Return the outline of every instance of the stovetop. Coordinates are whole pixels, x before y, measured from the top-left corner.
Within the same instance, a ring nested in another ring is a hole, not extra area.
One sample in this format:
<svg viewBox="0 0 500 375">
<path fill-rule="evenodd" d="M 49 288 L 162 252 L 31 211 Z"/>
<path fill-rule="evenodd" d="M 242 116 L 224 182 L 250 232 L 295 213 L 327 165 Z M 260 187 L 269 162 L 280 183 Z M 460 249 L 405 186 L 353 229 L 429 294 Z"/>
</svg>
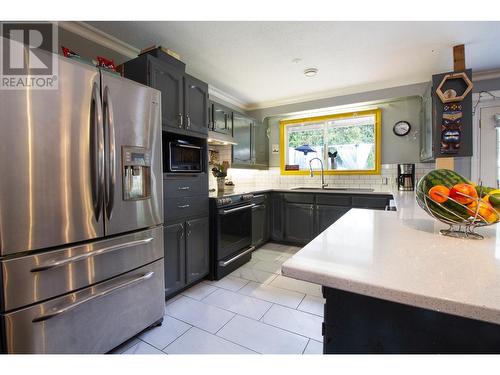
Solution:
<svg viewBox="0 0 500 375">
<path fill-rule="evenodd" d="M 227 192 L 222 194 L 218 194 L 215 196 L 210 195 L 211 200 L 214 202 L 217 207 L 224 207 L 242 203 L 247 202 L 251 202 L 255 196 L 251 193 L 229 193 Z"/>
</svg>

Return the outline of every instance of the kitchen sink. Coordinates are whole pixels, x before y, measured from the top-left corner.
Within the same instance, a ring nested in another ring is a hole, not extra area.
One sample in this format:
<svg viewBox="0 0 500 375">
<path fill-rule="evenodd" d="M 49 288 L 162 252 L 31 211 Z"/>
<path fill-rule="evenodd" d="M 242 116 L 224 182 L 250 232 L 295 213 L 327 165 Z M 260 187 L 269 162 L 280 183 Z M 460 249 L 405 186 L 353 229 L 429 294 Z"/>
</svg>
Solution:
<svg viewBox="0 0 500 375">
<path fill-rule="evenodd" d="M 321 191 L 321 190 L 328 191 L 352 191 L 369 192 L 373 192 L 374 190 L 375 189 L 367 188 L 347 188 L 349 187 L 343 188 L 331 188 L 327 187 L 323 188 L 313 187 L 296 187 L 298 188 L 293 188 L 290 190 L 314 190 Z"/>
</svg>

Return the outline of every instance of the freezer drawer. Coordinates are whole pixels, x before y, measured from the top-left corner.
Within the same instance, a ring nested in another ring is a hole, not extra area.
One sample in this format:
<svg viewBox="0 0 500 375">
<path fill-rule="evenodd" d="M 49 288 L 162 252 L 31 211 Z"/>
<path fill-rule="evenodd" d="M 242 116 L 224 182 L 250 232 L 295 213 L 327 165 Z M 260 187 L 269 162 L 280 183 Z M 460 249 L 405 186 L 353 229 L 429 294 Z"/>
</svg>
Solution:
<svg viewBox="0 0 500 375">
<path fill-rule="evenodd" d="M 0 303 L 0 312 L 9 311 L 34 303 L 49 299 L 105 280 L 152 262 L 163 257 L 163 228 L 160 226 L 155 228 L 81 245 L 63 248 L 46 252 L 9 259 L 0 260 L 3 285 L 3 299 Z"/>
<path fill-rule="evenodd" d="M 107 281 L 71 294 L 7 314 L 1 315 L 1 323 L 4 327 L 6 336 L 5 343 L 7 353 L 105 353 L 161 319 L 164 313 L 164 303 L 163 258 L 148 265 Z"/>
</svg>

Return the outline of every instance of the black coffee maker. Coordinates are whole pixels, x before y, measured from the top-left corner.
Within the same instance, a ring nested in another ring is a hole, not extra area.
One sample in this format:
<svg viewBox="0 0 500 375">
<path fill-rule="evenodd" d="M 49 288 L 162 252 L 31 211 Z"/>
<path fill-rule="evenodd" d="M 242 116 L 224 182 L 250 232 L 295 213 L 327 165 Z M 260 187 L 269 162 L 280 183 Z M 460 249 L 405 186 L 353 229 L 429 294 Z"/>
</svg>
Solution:
<svg viewBox="0 0 500 375">
<path fill-rule="evenodd" d="M 398 174 L 397 178 L 398 190 L 403 191 L 413 191 L 415 184 L 415 164 L 398 164 Z"/>
</svg>

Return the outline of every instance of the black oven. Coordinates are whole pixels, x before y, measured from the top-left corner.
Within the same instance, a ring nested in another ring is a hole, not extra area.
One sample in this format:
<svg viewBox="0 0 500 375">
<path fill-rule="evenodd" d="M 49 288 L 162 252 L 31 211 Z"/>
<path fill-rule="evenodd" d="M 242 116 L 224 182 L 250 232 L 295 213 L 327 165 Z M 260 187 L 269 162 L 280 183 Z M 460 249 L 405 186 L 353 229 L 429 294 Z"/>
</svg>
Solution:
<svg viewBox="0 0 500 375">
<path fill-rule="evenodd" d="M 247 194 L 230 197 L 224 197 L 211 199 L 211 243 L 211 275 L 212 279 L 218 280 L 230 273 L 251 259 L 251 252 L 255 249 L 251 246 L 252 240 L 252 220 L 253 194 Z"/>
<path fill-rule="evenodd" d="M 168 172 L 182 172 L 195 173 L 203 171 L 203 162 L 204 148 L 201 146 L 185 140 L 177 139 L 168 141 L 168 155 L 166 168 Z"/>
</svg>

